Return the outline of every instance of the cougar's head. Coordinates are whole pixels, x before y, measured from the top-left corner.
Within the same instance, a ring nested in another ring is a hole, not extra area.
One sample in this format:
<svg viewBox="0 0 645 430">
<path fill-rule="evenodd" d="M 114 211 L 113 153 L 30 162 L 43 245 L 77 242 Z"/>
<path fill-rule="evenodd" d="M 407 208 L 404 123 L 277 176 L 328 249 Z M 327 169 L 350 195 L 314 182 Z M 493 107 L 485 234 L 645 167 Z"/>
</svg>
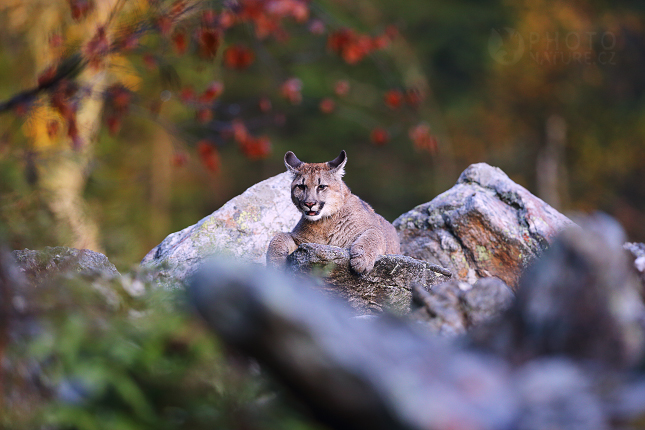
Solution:
<svg viewBox="0 0 645 430">
<path fill-rule="evenodd" d="M 290 151 L 285 154 L 284 160 L 287 168 L 294 176 L 291 186 L 291 197 L 294 204 L 303 214 L 308 221 L 316 221 L 324 217 L 329 217 L 341 208 L 348 191 L 342 180 L 344 173 L 344 168 L 347 158 L 344 149 L 337 158 L 325 163 L 306 163 L 299 160 L 294 153 Z"/>
</svg>

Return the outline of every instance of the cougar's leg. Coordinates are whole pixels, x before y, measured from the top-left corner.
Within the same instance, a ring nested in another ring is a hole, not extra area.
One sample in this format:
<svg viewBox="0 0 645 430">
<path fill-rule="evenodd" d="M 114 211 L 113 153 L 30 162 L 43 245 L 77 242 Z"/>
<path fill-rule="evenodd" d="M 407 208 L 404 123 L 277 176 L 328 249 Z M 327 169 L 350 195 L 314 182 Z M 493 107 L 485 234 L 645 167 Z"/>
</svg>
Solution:
<svg viewBox="0 0 645 430">
<path fill-rule="evenodd" d="M 266 258 L 267 266 L 274 267 L 280 267 L 285 265 L 287 256 L 296 250 L 297 246 L 290 233 L 278 233 L 270 242 L 268 248 Z"/>
<path fill-rule="evenodd" d="M 386 250 L 386 242 L 384 236 L 378 231 L 374 229 L 368 229 L 360 235 L 356 241 L 350 246 L 350 266 L 356 273 L 361 274 L 369 272 L 373 269 L 376 258 L 380 255 L 384 254 Z"/>
</svg>

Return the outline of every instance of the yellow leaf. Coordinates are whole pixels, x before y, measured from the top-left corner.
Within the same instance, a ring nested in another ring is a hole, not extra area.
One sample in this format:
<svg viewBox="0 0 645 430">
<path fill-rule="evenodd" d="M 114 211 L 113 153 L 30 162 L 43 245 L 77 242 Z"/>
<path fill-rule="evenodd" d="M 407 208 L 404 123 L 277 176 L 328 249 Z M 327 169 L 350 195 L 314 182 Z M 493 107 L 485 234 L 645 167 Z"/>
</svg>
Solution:
<svg viewBox="0 0 645 430">
<path fill-rule="evenodd" d="M 61 140 L 61 136 L 65 136 L 65 123 L 62 116 L 58 112 L 48 105 L 42 105 L 31 110 L 26 121 L 22 126 L 24 134 L 29 138 L 34 149 L 42 150 L 47 149 L 60 144 Z"/>
<path fill-rule="evenodd" d="M 109 75 L 108 80 L 108 86 L 116 83 L 120 83 L 125 87 L 132 91 L 138 90 L 141 82 L 141 79 L 136 70 L 129 60 L 123 56 L 118 54 L 110 55 L 108 67 L 107 67 Z"/>
</svg>

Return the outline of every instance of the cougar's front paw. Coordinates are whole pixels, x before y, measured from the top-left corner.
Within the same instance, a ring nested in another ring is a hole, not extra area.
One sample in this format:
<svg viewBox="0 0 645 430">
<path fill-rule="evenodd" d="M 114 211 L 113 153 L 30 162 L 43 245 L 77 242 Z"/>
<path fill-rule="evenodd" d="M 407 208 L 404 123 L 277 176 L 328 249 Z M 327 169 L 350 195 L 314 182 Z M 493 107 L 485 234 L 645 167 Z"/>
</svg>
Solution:
<svg viewBox="0 0 645 430">
<path fill-rule="evenodd" d="M 368 255 L 362 247 L 352 247 L 350 251 L 350 266 L 352 270 L 358 274 L 363 274 L 371 271 L 374 266 L 375 260 Z"/>
<path fill-rule="evenodd" d="M 289 254 L 285 253 L 283 254 L 279 254 L 267 255 L 267 266 L 272 267 L 282 267 L 286 265 L 287 255 Z"/>
</svg>

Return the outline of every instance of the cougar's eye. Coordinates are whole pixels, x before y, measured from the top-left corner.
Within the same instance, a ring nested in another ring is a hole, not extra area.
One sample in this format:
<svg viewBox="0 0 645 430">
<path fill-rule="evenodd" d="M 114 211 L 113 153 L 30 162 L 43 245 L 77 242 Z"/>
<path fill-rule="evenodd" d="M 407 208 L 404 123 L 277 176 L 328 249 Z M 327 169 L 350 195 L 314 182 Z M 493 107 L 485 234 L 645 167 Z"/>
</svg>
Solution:
<svg viewBox="0 0 645 430">
<path fill-rule="evenodd" d="M 328 186 L 326 185 L 319 185 L 318 188 L 319 191 L 321 191 L 325 190 Z"/>
<path fill-rule="evenodd" d="M 305 190 L 306 189 L 306 185 L 302 184 L 298 184 L 297 187 L 297 188 L 301 190 Z"/>
</svg>

